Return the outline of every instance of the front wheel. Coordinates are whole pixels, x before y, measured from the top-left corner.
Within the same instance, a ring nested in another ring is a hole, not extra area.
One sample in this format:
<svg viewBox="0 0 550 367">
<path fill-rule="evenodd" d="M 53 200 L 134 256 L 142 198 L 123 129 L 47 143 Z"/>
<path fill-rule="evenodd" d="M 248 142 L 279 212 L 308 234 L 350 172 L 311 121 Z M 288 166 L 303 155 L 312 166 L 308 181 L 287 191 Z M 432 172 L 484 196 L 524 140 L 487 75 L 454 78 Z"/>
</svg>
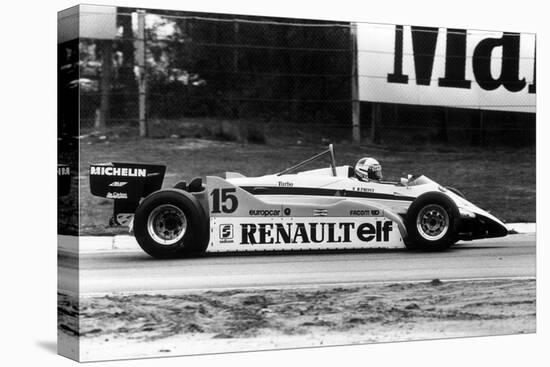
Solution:
<svg viewBox="0 0 550 367">
<path fill-rule="evenodd" d="M 452 200 L 445 195 L 437 192 L 430 192 L 419 196 L 411 205 L 408 210 L 406 222 L 408 234 L 408 238 L 405 242 L 409 249 L 418 249 L 430 251 L 437 251 L 445 249 L 451 246 L 458 240 L 457 231 L 457 226 L 459 218 L 459 214 L 458 209 Z"/>
<path fill-rule="evenodd" d="M 174 258 L 204 252 L 208 243 L 209 237 L 208 222 L 200 204 L 194 196 L 184 191 L 177 189 L 168 189 L 155 192 L 143 200 L 136 211 L 134 219 L 134 235 L 141 248 L 150 255 L 156 258 Z"/>
</svg>

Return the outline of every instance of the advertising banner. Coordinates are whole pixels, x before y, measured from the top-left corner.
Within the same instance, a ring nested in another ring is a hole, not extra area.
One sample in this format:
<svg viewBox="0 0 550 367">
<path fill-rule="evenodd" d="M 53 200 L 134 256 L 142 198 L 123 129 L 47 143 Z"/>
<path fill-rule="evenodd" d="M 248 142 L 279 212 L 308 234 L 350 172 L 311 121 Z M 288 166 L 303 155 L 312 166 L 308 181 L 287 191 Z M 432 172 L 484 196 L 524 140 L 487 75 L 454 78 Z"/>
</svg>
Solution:
<svg viewBox="0 0 550 367">
<path fill-rule="evenodd" d="M 498 110 L 534 113 L 536 109 L 535 35 L 533 34 L 395 25 L 359 23 L 357 27 L 358 72 L 359 80 L 359 97 L 361 101 L 422 105 L 443 106 L 489 110 Z"/>
</svg>

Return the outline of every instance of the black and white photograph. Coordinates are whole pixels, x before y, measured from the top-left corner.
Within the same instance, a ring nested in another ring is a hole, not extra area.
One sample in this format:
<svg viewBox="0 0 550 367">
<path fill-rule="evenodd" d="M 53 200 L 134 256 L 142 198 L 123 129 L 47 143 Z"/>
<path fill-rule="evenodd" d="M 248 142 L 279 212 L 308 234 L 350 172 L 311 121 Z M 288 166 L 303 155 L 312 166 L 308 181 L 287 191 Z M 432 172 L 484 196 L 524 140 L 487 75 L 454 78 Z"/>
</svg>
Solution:
<svg viewBox="0 0 550 367">
<path fill-rule="evenodd" d="M 158 9 L 149 6 L 74 5 L 57 13 L 57 236 L 57 351 L 61 355 L 80 362 L 459 338 L 537 333 L 537 57 L 538 35 L 516 28 L 482 30 L 465 23 L 446 27 L 435 19 L 433 24 L 388 23 L 186 10 L 184 2 L 176 10 Z"/>
</svg>

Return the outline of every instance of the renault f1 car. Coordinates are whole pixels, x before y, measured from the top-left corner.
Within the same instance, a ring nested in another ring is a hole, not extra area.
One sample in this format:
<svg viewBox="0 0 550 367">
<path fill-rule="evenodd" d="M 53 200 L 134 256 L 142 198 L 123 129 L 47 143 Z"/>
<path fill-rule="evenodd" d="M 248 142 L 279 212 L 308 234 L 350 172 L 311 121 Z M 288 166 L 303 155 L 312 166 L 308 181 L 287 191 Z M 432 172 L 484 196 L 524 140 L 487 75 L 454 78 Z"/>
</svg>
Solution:
<svg viewBox="0 0 550 367">
<path fill-rule="evenodd" d="M 114 199 L 114 212 L 110 222 L 114 225 L 128 225 L 143 250 L 155 258 L 172 258 L 212 251 L 232 251 L 378 248 L 400 248 L 431 250 L 444 250 L 459 241 L 505 236 L 508 230 L 499 219 L 465 199 L 458 190 L 447 188 L 422 175 L 411 175 L 398 182 L 364 181 L 356 177 L 353 166 L 336 166 L 334 149 L 331 144 L 327 150 L 281 172 L 258 177 L 247 177 L 239 173 L 227 172 L 224 178 L 208 176 L 205 182 L 200 178 L 195 178 L 188 184 L 182 180 L 172 188 L 161 189 L 166 167 L 161 165 L 121 163 L 92 164 L 90 168 L 90 187 L 93 195 Z M 331 159 L 329 167 L 303 171 L 298 170 L 304 166 L 327 156 Z"/>
</svg>

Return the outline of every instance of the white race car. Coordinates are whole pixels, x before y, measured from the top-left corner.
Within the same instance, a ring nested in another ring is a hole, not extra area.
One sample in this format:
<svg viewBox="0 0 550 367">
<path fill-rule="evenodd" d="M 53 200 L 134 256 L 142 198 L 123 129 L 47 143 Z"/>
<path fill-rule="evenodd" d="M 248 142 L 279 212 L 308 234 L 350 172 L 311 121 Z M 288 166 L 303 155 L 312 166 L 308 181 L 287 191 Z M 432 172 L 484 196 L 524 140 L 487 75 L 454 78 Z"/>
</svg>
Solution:
<svg viewBox="0 0 550 367">
<path fill-rule="evenodd" d="M 92 194 L 116 200 L 111 224 L 128 225 L 143 250 L 155 258 L 172 258 L 204 252 L 313 249 L 395 248 L 404 247 L 411 249 L 444 250 L 458 241 L 505 236 L 508 232 L 504 224 L 494 216 L 466 200 L 458 190 L 444 187 L 424 176 L 411 176 L 398 182 L 364 181 L 357 178 L 353 166 L 336 166 L 333 148 L 331 144 L 327 150 L 279 173 L 256 177 L 247 177 L 239 173 L 227 172 L 225 178 L 208 176 L 204 185 L 201 178 L 195 178 L 188 184 L 182 180 L 173 188 L 161 189 L 165 171 L 165 166 L 124 163 L 93 164 L 90 168 L 90 183 Z M 330 167 L 298 172 L 298 169 L 325 156 L 330 156 Z"/>
</svg>

